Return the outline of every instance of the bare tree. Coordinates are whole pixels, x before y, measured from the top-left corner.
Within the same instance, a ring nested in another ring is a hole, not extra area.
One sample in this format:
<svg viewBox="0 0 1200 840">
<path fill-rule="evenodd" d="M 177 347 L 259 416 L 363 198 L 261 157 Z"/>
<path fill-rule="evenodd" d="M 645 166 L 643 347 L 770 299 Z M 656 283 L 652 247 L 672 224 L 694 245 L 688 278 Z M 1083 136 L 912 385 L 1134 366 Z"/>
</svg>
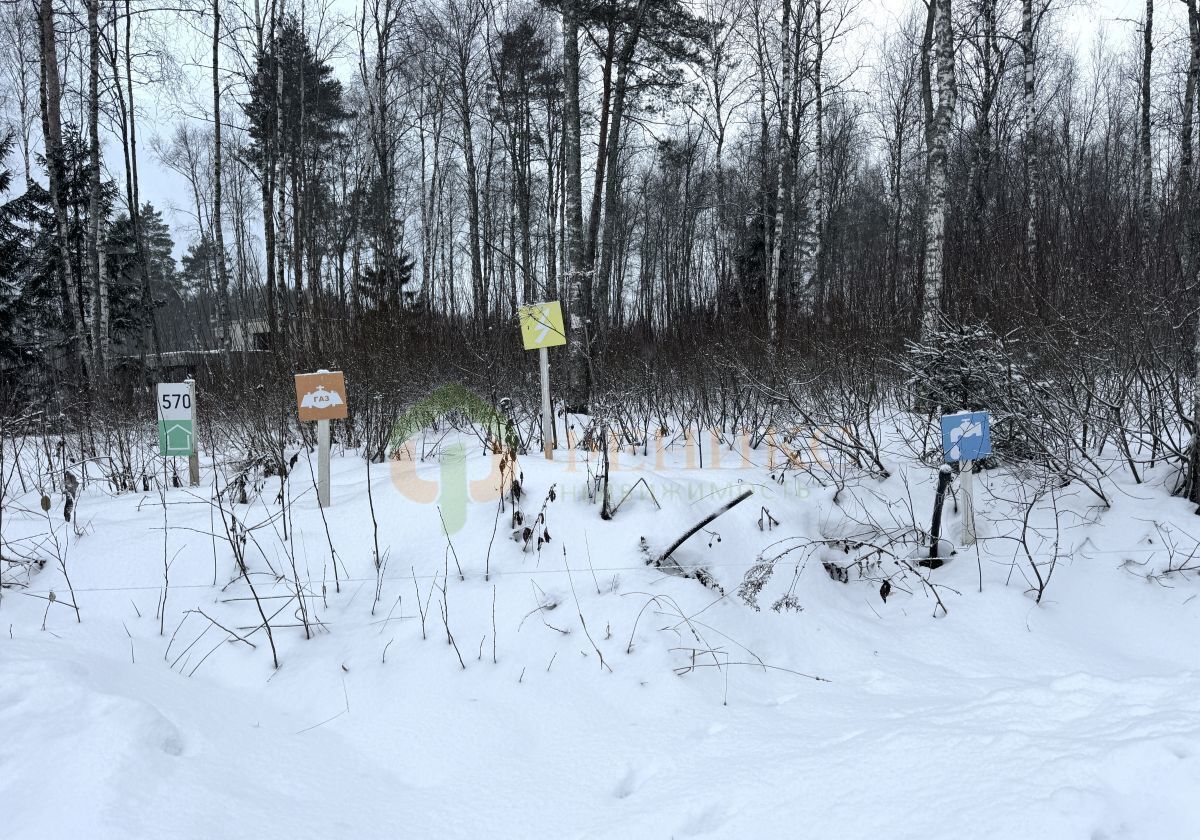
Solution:
<svg viewBox="0 0 1200 840">
<path fill-rule="evenodd" d="M 1024 159 L 1026 176 L 1026 249 L 1027 271 L 1031 287 L 1036 288 L 1038 276 L 1038 252 L 1039 169 L 1037 134 L 1037 120 L 1035 54 L 1036 23 L 1032 0 L 1023 0 L 1022 11 L 1023 102 Z"/>
<path fill-rule="evenodd" d="M 584 261 L 584 241 L 583 236 L 580 131 L 580 73 L 578 8 L 576 0 L 564 0 L 562 7 L 564 102 L 563 117 L 564 198 L 568 307 L 570 322 L 568 326 L 568 396 L 570 410 L 585 411 L 591 400 L 591 386 L 586 332 L 591 310 L 587 290 L 587 267 Z"/>
<path fill-rule="evenodd" d="M 17 107 L 15 132 L 21 152 L 25 184 L 32 180 L 33 133 L 38 114 L 36 102 L 38 36 L 32 8 L 25 3 L 0 4 L 0 54 L 3 58 L 0 65 Z"/>
<path fill-rule="evenodd" d="M 89 152 L 89 183 L 87 260 L 93 300 L 93 376 L 99 380 L 106 377 L 109 369 L 109 303 L 108 278 L 104 263 L 105 248 L 101 242 L 104 218 L 101 203 L 101 155 L 98 126 L 100 105 L 99 72 L 101 45 L 99 23 L 100 0 L 88 0 L 87 7 L 88 59 L 88 82 L 87 113 Z"/>
<path fill-rule="evenodd" d="M 54 0 L 39 0 L 39 31 L 41 54 L 41 105 L 49 182 L 49 195 L 55 219 L 59 279 L 63 290 L 64 323 L 71 332 L 69 338 L 72 353 L 78 360 L 81 380 L 90 373 L 86 343 L 87 333 L 79 279 L 74 270 L 70 252 L 66 199 L 63 193 L 63 155 L 61 107 L 62 93 L 54 16 Z"/>
<path fill-rule="evenodd" d="M 1194 129 L 1197 89 L 1200 85 L 1200 14 L 1196 0 L 1185 0 L 1188 14 L 1189 57 L 1183 104 L 1180 141 L 1181 156 L 1178 200 L 1185 226 L 1182 237 L 1184 280 L 1200 290 L 1200 269 L 1197 264 L 1197 251 L 1200 246 L 1200 223 L 1197 219 L 1200 214 L 1200 206 L 1194 187 Z M 1190 500 L 1200 505 L 1200 307 L 1196 307 L 1197 321 L 1194 327 L 1192 381 L 1193 385 L 1192 442 L 1190 457 Z"/>
<path fill-rule="evenodd" d="M 217 306 L 221 348 L 227 355 L 231 345 L 231 323 L 229 293 L 229 283 L 223 227 L 223 177 L 220 63 L 221 21 L 220 0 L 212 0 L 213 25 L 212 36 L 212 65 L 213 139 L 213 217 L 211 222 L 215 252 L 217 284 Z"/>
<path fill-rule="evenodd" d="M 956 93 L 954 42 L 950 0 L 930 0 L 934 21 L 933 49 L 936 58 L 938 98 L 931 125 L 931 146 L 928 162 L 928 190 L 926 214 L 924 283 L 921 322 L 921 335 L 926 336 L 936 329 L 941 312 L 941 300 L 944 284 L 946 214 L 948 205 L 948 149 L 956 101 Z M 926 58 L 926 63 L 932 65 L 934 59 Z"/>
<path fill-rule="evenodd" d="M 791 112 L 792 28 L 792 0 L 783 0 L 782 14 L 781 47 L 780 122 L 776 144 L 777 158 L 775 222 L 766 293 L 767 339 L 770 347 L 774 349 L 779 339 L 778 315 L 779 311 L 779 295 L 783 280 L 784 229 L 786 201 L 789 185 L 789 174 L 785 161 L 790 158 L 789 121 Z"/>
<path fill-rule="evenodd" d="M 807 143 L 813 159 L 811 187 L 805 211 L 805 226 L 798 269 L 795 275 L 796 285 L 792 298 L 798 315 L 811 316 L 814 312 L 820 292 L 823 231 L 822 223 L 825 216 L 826 194 L 824 155 L 824 91 L 823 70 L 825 43 L 823 23 L 823 0 L 812 0 L 813 19 L 812 32 L 809 39 L 812 56 L 808 71 L 812 93 L 813 117 L 808 122 Z"/>
<path fill-rule="evenodd" d="M 1151 79 L 1153 44 L 1153 28 L 1154 0 L 1146 0 L 1143 27 L 1143 47 L 1140 98 L 1139 161 L 1141 178 L 1139 188 L 1139 199 L 1141 218 L 1141 246 L 1144 253 L 1151 247 L 1151 218 L 1153 207 L 1153 172 L 1151 138 L 1152 119 L 1151 114 Z M 1144 262 L 1149 267 L 1149 259 Z"/>
</svg>

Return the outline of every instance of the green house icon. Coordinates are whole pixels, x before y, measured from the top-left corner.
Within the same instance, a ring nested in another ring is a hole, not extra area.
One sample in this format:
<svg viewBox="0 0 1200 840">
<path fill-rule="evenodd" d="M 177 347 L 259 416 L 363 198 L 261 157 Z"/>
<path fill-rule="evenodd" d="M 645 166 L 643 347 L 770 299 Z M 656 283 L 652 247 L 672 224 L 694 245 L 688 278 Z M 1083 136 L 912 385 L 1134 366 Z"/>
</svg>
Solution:
<svg viewBox="0 0 1200 840">
<path fill-rule="evenodd" d="M 160 454 L 164 456 L 187 456 L 192 454 L 194 450 L 193 420 L 172 420 L 159 422 L 159 434 Z"/>
</svg>

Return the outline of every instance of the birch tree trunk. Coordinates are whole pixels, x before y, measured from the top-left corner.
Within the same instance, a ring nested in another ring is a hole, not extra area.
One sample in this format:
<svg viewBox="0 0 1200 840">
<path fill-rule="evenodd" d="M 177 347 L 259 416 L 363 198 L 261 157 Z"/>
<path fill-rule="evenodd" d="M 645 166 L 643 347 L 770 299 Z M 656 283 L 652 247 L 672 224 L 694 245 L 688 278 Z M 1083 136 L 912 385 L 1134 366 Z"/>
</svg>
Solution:
<svg viewBox="0 0 1200 840">
<path fill-rule="evenodd" d="M 458 56 L 459 116 L 462 140 L 466 182 L 469 244 L 474 311 L 474 319 L 485 319 L 488 305 L 487 288 L 484 278 L 480 238 L 480 216 L 479 183 L 472 129 L 470 97 L 472 86 L 468 76 L 470 58 L 469 43 L 460 45 L 460 52 Z"/>
<path fill-rule="evenodd" d="M 424 114 L 419 111 L 417 119 L 417 130 L 419 139 L 420 203 L 421 261 L 421 287 L 420 298 L 423 310 L 428 311 L 432 308 L 432 281 L 433 238 L 431 225 L 433 213 L 429 194 L 432 189 L 432 180 L 429 176 L 428 152 L 427 148 L 428 144 L 424 122 Z M 426 184 L 430 184 L 430 189 L 426 190 Z"/>
<path fill-rule="evenodd" d="M 279 96 L 273 98 L 272 106 L 275 110 L 274 130 L 262 138 L 260 178 L 264 249 L 264 268 L 266 280 L 265 293 L 268 329 L 268 339 L 271 351 L 277 352 L 281 349 L 278 316 L 278 288 L 283 279 L 277 272 L 275 219 L 276 215 L 275 201 L 276 159 L 279 131 Z M 267 45 L 273 54 L 279 54 L 276 31 L 277 18 L 273 10 L 269 14 L 269 33 L 265 43 L 259 30 L 257 53 L 260 66 L 264 64 Z M 280 75 L 276 68 L 276 76 Z"/>
<path fill-rule="evenodd" d="M 945 250 L 945 219 L 948 201 L 947 149 L 956 101 L 955 61 L 951 15 L 951 0 L 931 0 L 935 11 L 933 46 L 936 57 L 938 97 L 932 123 L 932 144 L 928 164 L 928 192 L 926 212 L 924 285 L 922 302 L 921 337 L 924 338 L 936 330 L 942 314 L 941 307 Z"/>
<path fill-rule="evenodd" d="M 728 40 L 714 27 L 707 33 L 709 54 L 708 73 L 708 84 L 713 112 L 713 117 L 710 129 L 714 145 L 714 159 L 716 207 L 713 218 L 712 254 L 716 296 L 715 310 L 719 318 L 723 316 L 727 305 L 730 282 L 727 257 L 730 245 L 729 227 L 727 223 L 726 176 L 724 158 L 724 149 L 726 138 L 726 86 L 725 81 L 728 71 L 727 48 Z M 710 17 L 717 17 L 715 13 L 710 12 Z"/>
<path fill-rule="evenodd" d="M 780 126 L 777 144 L 777 167 L 775 221 L 766 295 L 767 338 L 769 347 L 773 351 L 778 342 L 778 297 L 782 282 L 782 262 L 786 201 L 788 190 L 785 162 L 790 154 L 789 131 L 791 80 L 791 0 L 783 0 L 781 42 L 781 56 L 782 72 L 780 102 Z"/>
<path fill-rule="evenodd" d="M 97 246 L 97 272 L 100 279 L 97 304 L 99 332 L 98 341 L 98 353 L 102 366 L 98 374 L 106 379 L 111 369 L 111 344 L 110 329 L 111 315 L 107 269 L 107 234 L 101 234 Z"/>
<path fill-rule="evenodd" d="M 223 179 L 222 160 L 222 128 L 220 104 L 219 53 L 221 23 L 220 0 L 212 0 L 213 18 L 212 53 L 212 84 L 214 136 L 213 157 L 213 218 L 211 223 L 215 247 L 218 319 L 220 334 L 220 347 L 227 357 L 231 343 L 231 332 L 228 273 L 226 264 L 222 217 Z"/>
<path fill-rule="evenodd" d="M 822 220 L 824 216 L 825 193 L 823 157 L 823 88 L 822 79 L 823 45 L 821 4 L 825 0 L 814 0 L 814 51 L 811 69 L 813 92 L 814 114 L 807 144 L 813 155 L 813 175 L 812 186 L 806 203 L 805 226 L 793 300 L 800 317 L 812 317 L 819 297 Z"/>
<path fill-rule="evenodd" d="M 100 46 L 98 16 L 99 12 L 99 0 L 87 0 L 88 58 L 88 83 L 87 112 L 89 147 L 89 181 L 87 259 L 93 298 L 93 379 L 98 381 L 105 378 L 108 368 L 108 300 L 107 278 L 103 275 L 100 255 L 102 214 L 101 207 L 100 150 L 98 131 L 99 105 L 99 72 Z"/>
<path fill-rule="evenodd" d="M 548 100 L 545 109 L 545 184 L 545 270 L 544 299 L 551 300 L 558 298 L 558 264 L 557 233 L 559 229 L 558 218 L 561 207 L 560 187 L 562 182 L 562 167 L 555 165 L 555 149 L 561 153 L 562 147 L 561 137 L 556 137 L 555 129 L 557 122 L 554 111 Z"/>
<path fill-rule="evenodd" d="M 580 130 L 578 26 L 576 0 L 564 0 L 562 11 L 563 40 L 564 128 L 563 149 L 566 250 L 568 276 L 566 280 L 570 321 L 568 329 L 568 410 L 586 411 L 590 401 L 591 384 L 589 376 L 588 349 L 585 333 L 589 312 L 589 302 L 586 295 L 582 209 Z"/>
</svg>

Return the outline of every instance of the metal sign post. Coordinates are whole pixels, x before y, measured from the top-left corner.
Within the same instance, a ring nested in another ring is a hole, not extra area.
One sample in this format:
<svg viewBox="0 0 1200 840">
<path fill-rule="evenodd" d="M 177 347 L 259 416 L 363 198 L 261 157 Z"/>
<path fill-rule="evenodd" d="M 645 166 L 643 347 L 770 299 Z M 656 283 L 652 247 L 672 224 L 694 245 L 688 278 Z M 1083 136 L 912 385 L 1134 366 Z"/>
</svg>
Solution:
<svg viewBox="0 0 1200 840">
<path fill-rule="evenodd" d="M 961 520 L 961 542 L 965 547 L 976 543 L 976 533 L 974 515 L 973 492 L 973 461 L 966 461 L 962 463 L 960 478 L 960 484 L 963 495 L 963 508 Z"/>
<path fill-rule="evenodd" d="M 560 303 L 556 300 L 522 307 L 518 310 L 524 350 L 538 349 L 539 355 L 539 367 L 541 391 L 543 448 L 546 460 L 553 460 L 553 418 L 550 394 L 548 347 L 565 345 L 566 340 Z"/>
<path fill-rule="evenodd" d="M 963 495 L 963 507 L 961 519 L 961 545 L 973 545 L 976 540 L 973 493 L 973 462 L 991 455 L 990 414 L 985 412 L 967 412 L 945 415 L 941 419 L 941 426 L 944 456 L 947 462 L 960 462 L 960 485 Z"/>
<path fill-rule="evenodd" d="M 330 505 L 330 481 L 329 477 L 330 465 L 330 421 L 326 419 L 317 420 L 318 460 L 318 477 L 317 486 L 318 502 L 321 507 L 325 508 Z"/>
<path fill-rule="evenodd" d="M 318 452 L 317 489 L 318 502 L 321 507 L 328 507 L 331 503 L 330 480 L 330 419 L 345 419 L 348 415 L 344 374 L 339 371 L 320 370 L 312 374 L 297 374 L 295 378 L 298 412 L 300 421 L 315 421 L 317 425 Z"/>
<path fill-rule="evenodd" d="M 550 392 L 548 350 L 545 346 L 539 348 L 539 363 L 542 412 L 542 429 L 544 454 L 547 460 L 553 460 L 553 438 L 554 432 Z"/>
</svg>

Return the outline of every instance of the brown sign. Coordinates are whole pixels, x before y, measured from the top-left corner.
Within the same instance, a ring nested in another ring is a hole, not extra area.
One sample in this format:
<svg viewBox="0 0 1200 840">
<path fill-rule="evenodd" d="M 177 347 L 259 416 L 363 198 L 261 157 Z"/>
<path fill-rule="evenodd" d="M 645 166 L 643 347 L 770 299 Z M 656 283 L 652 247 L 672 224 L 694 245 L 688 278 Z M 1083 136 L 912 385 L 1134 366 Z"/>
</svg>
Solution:
<svg viewBox="0 0 1200 840">
<path fill-rule="evenodd" d="M 313 421 L 337 419 L 345 419 L 347 415 L 347 402 L 344 376 L 341 371 L 295 375 L 296 392 L 299 417 L 300 421 Z"/>
</svg>

